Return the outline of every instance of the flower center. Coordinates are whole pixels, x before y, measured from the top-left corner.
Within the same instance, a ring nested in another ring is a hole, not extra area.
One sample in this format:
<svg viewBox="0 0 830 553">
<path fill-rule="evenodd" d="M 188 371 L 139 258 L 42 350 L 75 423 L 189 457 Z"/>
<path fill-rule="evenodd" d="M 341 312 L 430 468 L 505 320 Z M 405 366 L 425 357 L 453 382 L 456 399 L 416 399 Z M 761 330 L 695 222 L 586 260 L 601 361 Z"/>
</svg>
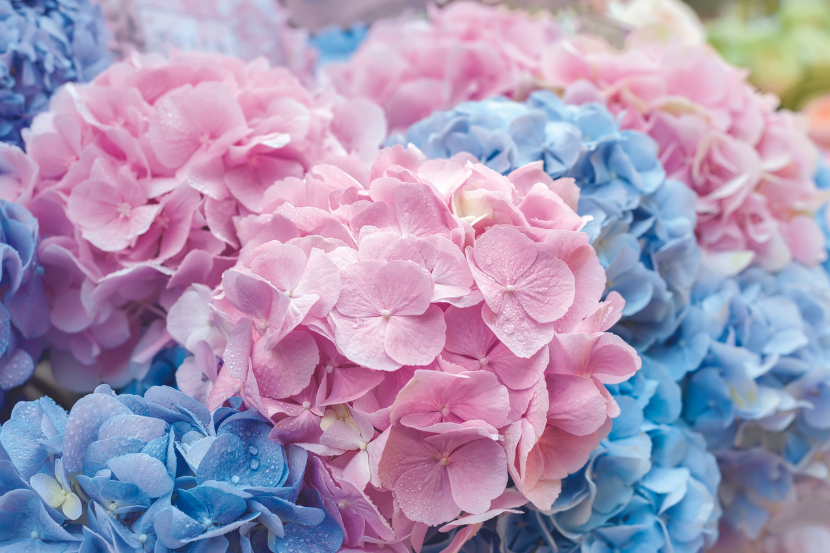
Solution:
<svg viewBox="0 0 830 553">
<path fill-rule="evenodd" d="M 505 288 L 506 293 L 512 294 L 513 292 L 514 294 L 515 289 L 514 285 L 507 285 Z"/>
<path fill-rule="evenodd" d="M 337 503 L 339 509 L 341 509 L 341 510 L 346 508 L 349 506 L 349 502 L 348 501 L 344 499 L 340 499 Z"/>
<path fill-rule="evenodd" d="M 359 444 L 359 448 L 361 451 L 366 450 L 367 446 L 367 444 L 366 442 L 362 442 Z"/>
<path fill-rule="evenodd" d="M 204 524 L 205 528 L 210 528 L 213 524 L 213 523 L 212 519 L 208 518 L 203 521 L 203 526 Z"/>
<path fill-rule="evenodd" d="M 132 208 L 131 204 L 127 203 L 128 202 L 124 202 L 119 205 L 119 209 L 120 217 L 124 218 L 129 216 Z"/>
<path fill-rule="evenodd" d="M 146 534 L 142 534 L 137 537 L 138 541 L 143 544 L 144 543 L 147 541 L 148 537 Z"/>
<path fill-rule="evenodd" d="M 334 370 L 334 368 L 333 366 L 329 364 L 330 365 L 326 365 L 325 370 L 327 374 L 331 374 Z"/>
<path fill-rule="evenodd" d="M 238 476 L 234 475 L 231 479 L 232 484 L 236 485 L 237 484 L 239 483 L 240 479 Z"/>
<path fill-rule="evenodd" d="M 449 462 L 449 460 L 447 456 L 446 455 L 442 457 L 441 457 L 439 461 L 442 466 L 446 466 Z"/>
<path fill-rule="evenodd" d="M 40 539 L 40 535 L 38 531 L 32 531 L 30 535 L 31 537 L 31 539 L 35 540 Z"/>
<path fill-rule="evenodd" d="M 445 417 L 449 414 L 450 411 L 448 407 L 444 406 L 440 411 L 441 415 Z"/>
<path fill-rule="evenodd" d="M 302 404 L 302 408 L 307 411 L 310 410 L 311 405 L 310 401 L 304 401 Z"/>
<path fill-rule="evenodd" d="M 111 503 L 108 507 L 108 509 L 109 511 L 114 512 L 117 508 L 117 504 L 115 503 Z"/>
<path fill-rule="evenodd" d="M 203 145 L 207 145 L 211 142 L 211 138 L 209 134 L 205 133 L 201 136 L 200 141 Z"/>
<path fill-rule="evenodd" d="M 384 317 L 382 318 L 388 319 L 390 318 L 392 314 L 390 310 L 386 310 L 386 309 L 382 311 L 381 314 Z"/>
<path fill-rule="evenodd" d="M 486 357 L 484 357 L 479 360 L 481 366 L 487 366 L 489 363 L 489 359 Z"/>
</svg>

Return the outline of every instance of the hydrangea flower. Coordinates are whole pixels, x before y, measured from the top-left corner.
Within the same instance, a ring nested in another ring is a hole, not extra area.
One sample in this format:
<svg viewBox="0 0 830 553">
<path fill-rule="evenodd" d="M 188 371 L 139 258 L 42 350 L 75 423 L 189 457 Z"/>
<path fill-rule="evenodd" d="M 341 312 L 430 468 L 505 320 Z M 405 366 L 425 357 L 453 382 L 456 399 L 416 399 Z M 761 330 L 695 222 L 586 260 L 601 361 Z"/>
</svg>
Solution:
<svg viewBox="0 0 830 553">
<path fill-rule="evenodd" d="M 361 506 L 340 515 L 346 543 L 353 549 L 399 548 L 421 542 L 429 525 L 467 540 L 478 524 L 528 502 L 547 510 L 559 494 L 562 479 L 580 469 L 609 430 L 620 408 L 605 387 L 625 381 L 641 367 L 634 349 L 606 330 L 618 320 L 624 301 L 613 291 L 603 303 L 605 274 L 574 209 L 580 192 L 571 179 L 554 180 L 535 164 L 503 176 L 468 156 L 432 161 L 416 148 L 397 146 L 380 151 L 364 182 L 332 166 L 316 166 L 302 181 L 288 180 L 276 183 L 270 210 L 242 218 L 236 223 L 245 246 L 236 265 L 223 275 L 221 288 L 190 287 L 169 311 L 168 332 L 195 355 L 176 374 L 181 386 L 214 410 L 236 396 L 275 424 L 272 436 L 283 445 L 294 444 L 322 457 L 313 485 L 330 504 Z M 302 187 L 304 202 L 293 202 Z M 506 489 L 509 475 L 517 489 Z"/>
<path fill-rule="evenodd" d="M 0 391 L 5 392 L 24 383 L 31 376 L 43 350 L 43 338 L 49 330 L 49 311 L 45 294 L 41 267 L 38 261 L 39 227 L 38 220 L 25 208 L 19 204 L 0 199 L 0 254 L 2 258 L 0 285 L 3 300 L 0 304 Z M 0 392 L 0 403 L 3 396 Z"/>
<path fill-rule="evenodd" d="M 385 110 L 392 131 L 403 131 L 413 123 L 439 109 L 448 109 L 465 100 L 481 100 L 497 94 L 524 96 L 538 76 L 544 45 L 559 38 L 561 33 L 558 26 L 541 14 L 531 18 L 522 13 L 510 13 L 492 6 L 484 6 L 475 2 L 455 2 L 444 8 L 430 7 L 428 24 L 417 18 L 379 21 L 373 24 L 366 38 L 347 63 L 328 65 L 323 72 L 326 80 L 330 80 L 342 95 L 372 99 Z"/>
<path fill-rule="evenodd" d="M 153 53 L 166 55 L 172 51 L 189 52 L 211 52 L 236 57 L 248 62 L 262 56 L 274 65 L 287 66 L 303 77 L 309 77 L 314 58 L 308 47 L 308 34 L 305 29 L 292 26 L 289 20 L 292 14 L 281 3 L 268 0 L 247 0 L 230 2 L 218 0 L 180 0 L 174 4 L 160 0 L 92 0 L 100 5 L 106 17 L 106 23 L 112 37 L 109 46 L 119 59 L 125 59 L 138 52 Z"/>
<path fill-rule="evenodd" d="M 650 355 L 666 364 L 674 380 L 687 377 L 684 385 L 683 418 L 704 435 L 709 448 L 716 453 L 725 478 L 721 491 L 727 526 L 755 540 L 769 517 L 768 504 L 782 502 L 790 491 L 796 475 L 822 475 L 827 469 L 820 456 L 830 436 L 825 413 L 828 408 L 827 338 L 830 309 L 830 279 L 824 269 L 793 263 L 774 275 L 755 267 L 730 280 L 704 273 L 694 288 L 691 311 L 674 336 L 666 343 L 652 349 Z"/>
<path fill-rule="evenodd" d="M 313 164 L 332 163 L 362 179 L 386 131 L 382 112 L 365 100 L 346 100 L 328 91 L 311 94 L 286 68 L 271 68 L 262 60 L 249 63 L 212 54 L 179 54 L 170 59 L 136 56 L 105 71 L 92 84 L 67 86 L 53 98 L 51 110 L 38 117 L 27 138 L 28 166 L 18 159 L 4 183 L 4 194 L 25 204 L 43 223 L 39 260 L 44 264 L 52 330 L 48 336 L 53 372 L 58 383 L 73 391 L 88 392 L 104 381 L 118 389 L 146 376 L 153 356 L 171 342 L 164 325 L 168 309 L 192 282 L 216 287 L 223 272 L 235 264 L 242 244 L 235 219 L 266 211 L 281 193 L 271 186 L 278 182 L 301 195 L 291 200 L 302 205 L 301 178 Z M 362 125 L 351 124 L 356 116 Z"/>
<path fill-rule="evenodd" d="M 622 320 L 615 330 L 639 349 L 645 349 L 653 343 L 668 338 L 684 315 L 701 258 L 695 239 L 694 194 L 679 182 L 666 179 L 653 141 L 638 131 L 621 131 L 611 115 L 600 105 L 590 104 L 579 106 L 566 105 L 549 92 L 541 91 L 532 94 L 526 103 L 518 103 L 502 98 L 461 104 L 452 111 L 436 113 L 410 127 L 403 136 L 391 140 L 416 144 L 429 158 L 445 158 L 464 152 L 471 154 L 493 170 L 507 174 L 530 162 L 555 179 L 572 177 L 579 188 L 578 213 L 589 218 L 583 230 L 588 233 L 606 271 L 606 290 L 619 292 L 626 301 Z M 472 211 L 478 199 L 471 195 L 457 200 Z M 534 175 L 528 172 L 526 187 L 533 184 Z"/>
<path fill-rule="evenodd" d="M 563 91 L 565 100 L 572 103 L 603 102 L 624 128 L 648 133 L 659 145 L 660 159 L 670 177 L 682 181 L 697 194 L 697 235 L 709 266 L 720 274 L 734 275 L 750 263 L 772 271 L 781 269 L 794 260 L 811 266 L 827 258 L 820 231 L 812 216 L 823 200 L 812 179 L 819 152 L 793 114 L 776 110 L 778 103 L 773 97 L 760 95 L 746 80 L 747 72 L 731 66 L 706 46 L 633 39 L 623 51 L 615 51 L 591 36 L 578 36 L 549 45 L 540 68 L 544 85 Z"/>
<path fill-rule="evenodd" d="M 0 544 L 6 547 L 31 547 L 47 551 L 100 551 L 209 550 L 218 552 L 243 550 L 288 552 L 300 546 L 311 553 L 336 553 L 344 535 L 317 491 L 303 483 L 309 456 L 301 447 L 284 447 L 268 438 L 272 426 L 257 413 L 226 406 L 211 413 L 201 403 L 169 387 L 151 387 L 143 398 L 129 394 L 117 395 L 105 384 L 92 393 L 79 400 L 68 414 L 48 398 L 16 404 L 11 419 L 0 428 L 0 440 L 6 460 L 0 461 L 2 480 Z"/>
<path fill-rule="evenodd" d="M 75 0 L 71 2 L 52 0 L 38 0 L 23 2 L 15 0 L 3 0 L 0 4 L 0 24 L 3 30 L 3 60 L 0 66 L 0 115 L 0 141 L 22 146 L 21 131 L 29 126 L 36 115 L 47 109 L 50 96 L 64 83 L 89 81 L 112 62 L 106 46 L 107 34 L 100 8 L 90 0 Z"/>
</svg>

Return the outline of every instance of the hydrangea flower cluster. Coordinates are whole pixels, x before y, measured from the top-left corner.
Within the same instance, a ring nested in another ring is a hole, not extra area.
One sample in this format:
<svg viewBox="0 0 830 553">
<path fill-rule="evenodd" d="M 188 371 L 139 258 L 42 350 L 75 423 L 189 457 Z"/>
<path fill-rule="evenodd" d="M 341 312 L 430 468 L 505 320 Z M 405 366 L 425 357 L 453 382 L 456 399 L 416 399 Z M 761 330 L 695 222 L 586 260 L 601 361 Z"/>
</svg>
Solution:
<svg viewBox="0 0 830 553">
<path fill-rule="evenodd" d="M 540 542 L 548 544 L 552 551 L 618 551 L 622 553 L 671 551 L 695 553 L 711 547 L 718 538 L 718 524 L 721 514 L 717 496 L 721 476 L 715 457 L 707 451 L 704 438 L 679 422 L 681 391 L 665 367 L 644 357 L 644 369 L 625 383 L 609 387 L 621 409 L 621 416 L 614 420 L 612 432 L 595 452 L 586 467 L 563 482 L 563 491 L 549 512 L 530 511 L 524 514 L 505 514 L 493 529 L 499 534 L 505 551 L 511 553 L 533 553 Z"/>
<path fill-rule="evenodd" d="M 665 340 L 676 328 L 685 312 L 701 257 L 694 233 L 696 218 L 693 193 L 680 182 L 667 179 L 657 156 L 657 147 L 647 135 L 634 131 L 621 131 L 608 111 L 599 104 L 566 105 L 550 92 L 538 90 L 524 104 L 501 98 L 464 103 L 449 112 L 438 112 L 408 128 L 404 138 L 394 136 L 392 140 L 415 144 L 430 158 L 446 158 L 461 152 L 467 152 L 495 171 L 506 174 L 527 163 L 537 163 L 553 178 L 572 177 L 580 188 L 577 213 L 590 218 L 585 228 L 606 272 L 606 290 L 619 292 L 626 301 L 621 322 L 614 330 L 641 351 L 655 342 Z"/>
<path fill-rule="evenodd" d="M 13 166 L 4 186 L 43 222 L 45 238 L 39 250 L 45 268 L 53 329 L 49 336 L 56 380 L 73 391 L 89 391 L 103 381 L 118 389 L 145 376 L 153 355 L 169 342 L 163 319 L 168 308 L 192 282 L 218 286 L 223 272 L 234 265 L 241 244 L 235 220 L 266 211 L 286 186 L 300 194 L 303 174 L 314 164 L 333 163 L 361 178 L 386 132 L 382 111 L 365 100 L 346 100 L 327 91 L 312 95 L 286 68 L 270 68 L 262 59 L 251 63 L 211 54 L 181 54 L 167 60 L 156 57 L 134 57 L 107 70 L 88 86 L 67 85 L 53 98 L 51 110 L 37 118 L 27 139 L 28 158 Z"/>
<path fill-rule="evenodd" d="M 2 298 L 0 305 L 0 406 L 5 392 L 24 383 L 32 374 L 43 349 L 43 336 L 50 330 L 49 313 L 37 251 L 39 236 L 38 220 L 26 209 L 18 204 L 0 199 L 0 291 Z M 5 149 L 5 154 L 22 155 L 18 152 Z"/>
<path fill-rule="evenodd" d="M 722 491 L 726 521 L 752 538 L 757 537 L 768 517 L 765 502 L 781 502 L 790 490 L 795 474 L 824 477 L 829 469 L 819 455 L 830 439 L 830 424 L 828 420 L 830 376 L 827 371 L 830 328 L 830 279 L 822 267 L 809 268 L 794 262 L 775 275 L 753 268 L 730 280 L 704 275 L 695 287 L 691 312 L 669 343 L 652 353 L 669 366 L 675 379 L 690 371 L 684 394 L 684 418 L 706 437 L 710 449 L 717 453 L 724 475 Z"/>
<path fill-rule="evenodd" d="M 101 12 L 97 5 L 89 0 L 74 0 L 70 2 L 54 0 L 33 0 L 24 2 L 17 0 L 1 0 L 0 5 L 0 24 L 3 30 L 3 54 L 0 66 L 0 138 L 3 142 L 22 145 L 21 130 L 29 126 L 34 116 L 47 109 L 50 96 L 64 83 L 90 80 L 112 63 L 107 48 L 107 37 Z"/>
<path fill-rule="evenodd" d="M 201 403 L 169 387 L 150 388 L 144 398 L 128 394 L 117 395 L 105 384 L 77 402 L 68 414 L 47 397 L 17 404 L 9 421 L 0 430 L 2 488 L 0 498 L 0 548 L 47 551 L 253 551 L 335 553 L 342 543 L 343 533 L 316 490 L 304 484 L 309 455 L 301 447 L 283 447 L 267 438 L 272 428 L 258 413 L 225 406 L 210 413 Z"/>
<path fill-rule="evenodd" d="M 601 101 L 620 121 L 622 128 L 646 132 L 659 144 L 661 160 L 670 177 L 680 180 L 697 193 L 698 240 L 707 255 L 708 265 L 722 274 L 734 274 L 751 262 L 768 270 L 780 270 L 793 260 L 811 265 L 827 258 L 820 231 L 812 216 L 826 196 L 819 194 L 812 179 L 819 153 L 791 112 L 776 111 L 776 99 L 758 94 L 746 81 L 746 72 L 730 66 L 707 47 L 634 41 L 623 52 L 614 51 L 595 38 L 580 36 L 552 44 L 545 54 L 541 70 L 545 85 L 563 90 L 566 101 L 578 103 Z"/>
<path fill-rule="evenodd" d="M 551 180 L 540 164 L 529 164 L 504 176 L 466 156 L 430 161 L 416 148 L 398 146 L 380 151 L 365 186 L 334 166 L 318 166 L 302 181 L 281 181 L 272 213 L 252 214 L 237 223 L 244 246 L 237 265 L 224 273 L 220 290 L 192 285 L 169 311 L 168 332 L 195 355 L 177 373 L 180 389 L 215 408 L 236 395 L 276 424 L 271 436 L 284 445 L 297 444 L 321 456 L 328 471 L 350 485 L 331 492 L 334 497 L 377 504 L 379 514 L 359 510 L 343 523 L 348 547 L 422 540 L 427 525 L 449 529 L 479 522 L 527 502 L 548 510 L 560 492 L 561 479 L 581 468 L 608 431 L 620 408 L 605 386 L 625 381 L 641 367 L 634 349 L 606 330 L 618 320 L 624 300 L 613 292 L 602 302 L 606 277 L 575 209 L 579 192 L 572 179 Z M 520 493 L 506 490 L 509 474 Z M 302 196 L 299 208 L 288 200 Z"/>
<path fill-rule="evenodd" d="M 521 12 L 511 13 L 473 2 L 455 2 L 442 9 L 430 7 L 428 22 L 412 19 L 377 21 L 370 29 L 368 35 L 348 63 L 328 65 L 324 72 L 325 78 L 332 81 L 339 92 L 348 97 L 370 98 L 385 110 L 392 131 L 403 131 L 413 123 L 440 109 L 448 109 L 466 100 L 481 100 L 497 94 L 511 95 L 521 99 L 531 88 L 539 73 L 542 50 L 546 44 L 559 38 L 561 33 L 558 26 L 541 14 L 533 19 Z"/>
</svg>

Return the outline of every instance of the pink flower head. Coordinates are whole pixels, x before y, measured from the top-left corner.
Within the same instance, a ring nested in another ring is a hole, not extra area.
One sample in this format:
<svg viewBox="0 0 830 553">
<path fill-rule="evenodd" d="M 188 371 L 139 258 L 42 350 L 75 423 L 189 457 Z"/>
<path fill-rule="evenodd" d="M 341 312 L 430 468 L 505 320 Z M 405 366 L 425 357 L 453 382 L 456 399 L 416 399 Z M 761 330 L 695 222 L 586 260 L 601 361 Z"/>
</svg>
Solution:
<svg viewBox="0 0 830 553">
<path fill-rule="evenodd" d="M 511 13 L 470 2 L 464 2 L 441 9 L 430 9 L 428 26 L 417 20 L 381 21 L 372 26 L 369 34 L 347 64 L 334 64 L 325 71 L 341 93 L 347 96 L 369 98 L 384 108 L 392 131 L 403 131 L 413 123 L 440 109 L 446 109 L 466 100 L 482 99 L 498 94 L 521 95 L 538 73 L 542 47 L 560 36 L 559 28 L 547 19 L 527 17 L 519 13 Z"/>
<path fill-rule="evenodd" d="M 391 431 L 379 467 L 379 474 L 383 486 L 394 491 L 399 504 L 405 515 L 412 520 L 434 525 L 452 520 L 462 511 L 477 514 L 489 510 L 491 501 L 502 493 L 507 483 L 506 459 L 503 448 L 483 428 L 468 428 L 433 434 L 402 426 L 394 426 Z"/>
<path fill-rule="evenodd" d="M 324 191 L 310 193 L 314 199 L 344 188 L 361 186 L 356 178 L 364 179 L 378 145 L 386 135 L 382 110 L 367 100 L 343 98 L 330 90 L 309 91 L 289 70 L 214 54 L 177 54 L 170 57 L 136 55 L 109 68 L 89 84 L 68 86 L 57 93 L 48 111 L 36 118 L 27 137 L 27 158 L 4 152 L 7 195 L 25 203 L 44 221 L 44 249 L 61 250 L 61 254 L 42 256 L 46 271 L 58 271 L 74 265 L 70 288 L 51 280 L 47 295 L 58 314 L 59 327 L 49 343 L 76 358 L 81 366 L 95 367 L 106 351 L 125 346 L 115 365 L 125 368 L 129 363 L 125 342 L 139 340 L 142 328 L 172 311 L 171 328 L 177 339 L 192 346 L 204 338 L 218 355 L 240 313 L 225 319 L 210 336 L 197 335 L 219 321 L 204 316 L 174 307 L 178 298 L 193 284 L 213 289 L 222 283 L 222 273 L 237 263 L 242 245 L 251 250 L 275 236 L 251 246 L 239 235 L 248 230 L 239 221 L 274 204 L 284 215 L 279 219 L 295 229 L 292 238 L 320 233 L 350 244 L 354 241 L 347 226 L 329 211 L 328 201 L 314 201 L 322 207 L 304 205 L 309 194 L 290 196 L 297 205 L 284 203 L 271 189 L 277 183 L 301 179 L 314 165 L 326 177 Z M 317 251 L 309 251 L 302 261 L 294 251 L 283 293 L 293 286 L 283 335 L 307 316 L 324 319 L 337 297 L 336 276 Z M 83 309 L 68 317 L 70 301 L 77 308 L 79 299 Z M 364 119 L 367 125 L 353 126 L 354 117 Z M 80 380 L 94 387 L 98 377 Z"/>
<path fill-rule="evenodd" d="M 433 280 L 428 272 L 411 261 L 393 261 L 383 264 L 376 262 L 362 261 L 353 264 L 341 272 L 342 291 L 335 307 L 330 314 L 338 347 L 350 359 L 369 368 L 390 371 L 405 365 L 425 365 L 431 362 L 444 346 L 446 326 L 441 309 L 430 303 L 433 291 Z"/>
<path fill-rule="evenodd" d="M 223 273 L 221 287 L 189 286 L 170 309 L 170 335 L 199 354 L 182 370 L 181 381 L 215 408 L 234 395 L 274 423 L 272 439 L 322 456 L 312 480 L 326 501 L 337 505 L 349 550 L 418 547 L 428 525 L 464 526 L 450 549 L 457 550 L 481 522 L 528 501 L 545 510 L 555 501 L 563 478 L 581 468 L 620 410 L 603 384 L 622 382 L 640 367 L 635 351 L 605 331 L 618 320 L 624 303 L 616 293 L 601 302 L 606 276 L 575 212 L 579 191 L 570 180 L 552 181 L 536 163 L 505 177 L 463 158 L 430 161 L 414 147 L 381 150 L 366 175 L 359 178 L 331 165 L 319 165 L 304 176 L 285 178 L 268 186 L 258 211 L 234 218 L 231 230 L 241 247 L 234 266 Z M 208 350 L 225 358 L 216 374 Z M 505 492 L 508 473 L 520 491 Z M 364 497 L 377 507 L 377 515 L 362 502 Z M 346 513 L 354 500 L 361 509 Z M 254 101 L 250 109 L 265 110 Z"/>
<path fill-rule="evenodd" d="M 477 284 L 481 290 L 486 304 L 482 309 L 482 317 L 496 335 L 512 352 L 521 357 L 529 358 L 553 338 L 555 321 L 565 315 L 573 303 L 575 295 L 575 279 L 567 264 L 556 257 L 555 249 L 534 242 L 518 230 L 504 227 L 490 230 L 477 240 L 475 246 L 467 248 L 467 256 Z"/>
<path fill-rule="evenodd" d="M 565 101 L 581 103 L 599 100 L 620 120 L 622 128 L 647 132 L 659 145 L 661 161 L 671 177 L 682 181 L 698 194 L 698 239 L 705 252 L 707 263 L 718 272 L 733 273 L 752 262 L 768 270 L 778 270 L 793 260 L 812 265 L 826 258 L 814 214 L 825 198 L 813 181 L 818 154 L 804 127 L 789 113 L 777 110 L 777 99 L 760 95 L 747 81 L 747 72 L 729 65 L 710 47 L 634 39 L 620 52 L 595 39 L 582 35 L 548 46 L 540 69 L 545 83 L 565 90 Z"/>
</svg>

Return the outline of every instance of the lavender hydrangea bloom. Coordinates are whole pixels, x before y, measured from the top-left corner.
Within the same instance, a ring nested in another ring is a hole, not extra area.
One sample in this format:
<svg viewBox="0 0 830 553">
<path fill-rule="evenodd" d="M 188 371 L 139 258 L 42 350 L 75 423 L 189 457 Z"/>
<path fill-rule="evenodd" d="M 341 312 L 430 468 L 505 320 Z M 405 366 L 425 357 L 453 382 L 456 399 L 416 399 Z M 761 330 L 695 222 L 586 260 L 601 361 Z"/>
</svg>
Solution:
<svg viewBox="0 0 830 553">
<path fill-rule="evenodd" d="M 626 300 L 623 319 L 614 330 L 641 351 L 671 335 L 684 315 L 701 257 L 694 234 L 696 219 L 694 194 L 680 182 L 668 180 L 658 159 L 656 145 L 644 134 L 631 131 L 622 131 L 604 107 L 594 104 L 579 106 L 566 105 L 550 92 L 540 91 L 532 94 L 526 103 L 518 103 L 502 98 L 461 104 L 452 111 L 436 113 L 411 127 L 404 137 L 392 137 L 391 143 L 412 143 L 431 158 L 447 158 L 460 153 L 471 154 L 496 171 L 506 174 L 528 163 L 543 161 L 545 170 L 552 178 L 573 177 L 581 190 L 578 211 L 580 215 L 592 217 L 583 230 L 589 234 L 608 278 L 607 291 L 618 291 Z"/>
<path fill-rule="evenodd" d="M 41 273 L 36 254 L 39 235 L 37 219 L 25 208 L 17 204 L 0 200 L 0 280 L 0 292 L 2 299 L 0 306 L 0 405 L 2 405 L 3 393 L 24 383 L 31 375 L 43 349 L 39 341 L 48 331 L 50 327 L 48 306 L 46 302 Z"/>
<path fill-rule="evenodd" d="M 0 96 L 0 140 L 22 146 L 21 130 L 28 127 L 35 115 L 47 108 L 49 98 L 58 87 L 67 82 L 90 80 L 111 63 L 103 17 L 99 7 L 89 0 L 0 0 Z"/>
<path fill-rule="evenodd" d="M 106 384 L 77 402 L 68 415 L 47 398 L 15 405 L 11 420 L 0 428 L 0 443 L 8 460 L 0 460 L 0 549 L 24 545 L 38 551 L 97 551 L 108 552 L 167 551 L 253 551 L 335 553 L 342 543 L 342 530 L 324 506 L 316 490 L 303 486 L 308 455 L 302 448 L 284 447 L 269 439 L 271 425 L 254 411 L 238 411 L 240 401 L 211 413 L 199 402 L 170 387 L 151 387 L 143 397 L 129 394 L 116 395 Z M 25 518 L 26 525 L 6 522 Z"/>
</svg>

